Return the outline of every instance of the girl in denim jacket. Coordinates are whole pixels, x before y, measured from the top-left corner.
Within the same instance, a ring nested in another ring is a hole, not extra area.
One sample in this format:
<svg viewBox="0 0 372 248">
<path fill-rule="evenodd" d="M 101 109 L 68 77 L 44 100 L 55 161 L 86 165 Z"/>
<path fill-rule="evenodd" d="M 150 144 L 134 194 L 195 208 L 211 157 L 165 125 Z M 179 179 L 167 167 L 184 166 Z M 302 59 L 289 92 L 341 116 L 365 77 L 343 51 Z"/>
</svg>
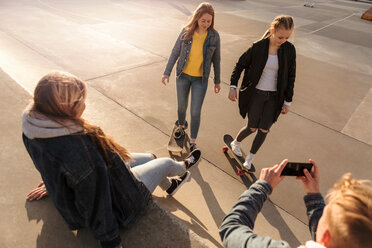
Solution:
<svg viewBox="0 0 372 248">
<path fill-rule="evenodd" d="M 87 88 L 85 83 L 79 79 L 67 73 L 55 72 L 45 76 L 40 80 L 35 89 L 33 103 L 24 112 L 22 120 L 23 140 L 26 148 L 35 166 L 40 173 L 43 181 L 32 191 L 27 195 L 28 200 L 38 200 L 49 194 L 55 206 L 71 230 L 87 227 L 91 229 L 95 237 L 99 240 L 102 247 L 120 247 L 119 227 L 129 227 L 146 207 L 151 197 L 152 193 L 158 185 L 169 194 L 173 195 L 190 177 L 189 169 L 200 160 L 200 151 L 195 149 L 185 161 L 177 162 L 169 158 L 156 158 L 154 154 L 142 153 L 131 153 L 104 133 L 100 127 L 89 123 L 81 117 L 85 108 L 85 103 Z"/>
<path fill-rule="evenodd" d="M 191 116 L 190 137 L 190 151 L 196 150 L 196 140 L 200 124 L 201 110 L 208 84 L 208 80 L 212 63 L 214 68 L 214 90 L 217 94 L 220 90 L 220 40 L 218 32 L 214 28 L 214 9 L 210 3 L 201 3 L 195 11 L 189 23 L 182 30 L 173 48 L 162 78 L 162 84 L 169 83 L 169 77 L 174 65 L 178 59 L 176 71 L 176 83 L 178 107 L 178 119 L 175 124 L 179 126 L 175 131 L 174 135 L 176 139 L 183 137 L 184 131 L 187 127 L 186 114 L 188 103 L 189 94 L 191 89 L 191 107 L 190 112 Z"/>
</svg>

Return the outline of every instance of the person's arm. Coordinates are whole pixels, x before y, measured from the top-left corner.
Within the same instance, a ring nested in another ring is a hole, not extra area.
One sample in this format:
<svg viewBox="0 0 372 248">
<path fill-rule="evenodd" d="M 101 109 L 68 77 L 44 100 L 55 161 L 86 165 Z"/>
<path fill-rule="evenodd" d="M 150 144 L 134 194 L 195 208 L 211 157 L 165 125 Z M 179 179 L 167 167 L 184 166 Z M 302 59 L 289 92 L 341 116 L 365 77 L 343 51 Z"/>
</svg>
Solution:
<svg viewBox="0 0 372 248">
<path fill-rule="evenodd" d="M 103 160 L 94 162 L 99 163 L 103 163 L 99 165 L 97 164 L 93 167 L 93 171 L 86 176 L 83 180 L 76 185 L 74 187 L 76 206 L 80 214 L 86 220 L 96 239 L 100 240 L 101 247 L 106 248 L 110 248 L 119 247 L 121 243 L 118 224 L 112 209 L 112 203 L 110 187 L 106 166 Z"/>
<path fill-rule="evenodd" d="M 270 168 L 266 168 L 261 171 L 260 179 L 250 186 L 250 188 L 244 192 L 225 218 L 220 228 L 220 236 L 223 243 L 226 248 L 249 247 L 274 247 L 279 248 L 290 247 L 287 242 L 274 240 L 272 238 L 259 236 L 253 232 L 254 224 L 258 213 L 260 212 L 265 201 L 276 186 L 284 177 L 280 176 L 281 172 L 287 163 L 287 160 L 283 160 L 281 164 Z"/>
<path fill-rule="evenodd" d="M 324 200 L 320 193 L 319 186 L 319 172 L 317 164 L 313 160 L 309 159 L 309 161 L 314 165 L 310 173 L 305 168 L 304 171 L 305 177 L 298 177 L 295 179 L 299 179 L 302 181 L 304 189 L 307 194 L 304 197 L 305 204 L 307 209 L 307 214 L 309 221 L 309 229 L 313 240 L 316 240 L 316 233 L 319 220 L 323 213 L 323 210 L 325 206 Z"/>
<path fill-rule="evenodd" d="M 319 220 L 322 216 L 325 205 L 324 200 L 321 194 L 317 193 L 318 194 L 308 194 L 304 196 L 304 201 L 306 206 L 308 219 L 309 221 L 309 228 L 311 235 L 312 238 L 315 242 L 316 238 L 316 233 Z"/>
<path fill-rule="evenodd" d="M 213 55 L 212 60 L 213 65 L 214 69 L 214 84 L 220 84 L 220 70 L 221 52 L 220 54 L 221 47 L 219 34 L 216 32 L 217 39 L 216 48 Z"/>
<path fill-rule="evenodd" d="M 246 52 L 242 54 L 235 66 L 232 73 L 230 81 L 230 88 L 228 98 L 232 101 L 236 101 L 238 96 L 237 95 L 237 88 L 239 79 L 243 70 L 249 67 L 251 63 L 252 59 L 252 50 L 253 44 Z"/>
<path fill-rule="evenodd" d="M 162 81 L 164 85 L 165 83 L 165 78 L 167 78 L 169 82 L 169 78 L 169 77 L 174 66 L 174 65 L 179 57 L 180 56 L 181 48 L 181 41 L 182 43 L 181 37 L 184 32 L 184 30 L 182 30 L 177 39 L 173 48 L 164 72 L 163 74 Z"/>
<path fill-rule="evenodd" d="M 294 46 L 292 45 L 291 51 L 291 55 L 289 63 L 288 79 L 287 87 L 285 93 L 285 102 L 287 103 L 286 105 L 289 109 L 290 104 L 292 101 L 293 96 L 294 92 L 294 86 L 296 74 L 296 51 Z"/>
<path fill-rule="evenodd" d="M 241 55 L 233 70 L 230 81 L 230 87 L 237 87 L 239 78 L 240 78 L 242 71 L 250 66 L 252 58 L 252 47 L 254 46 L 251 46 L 246 52 Z"/>
</svg>

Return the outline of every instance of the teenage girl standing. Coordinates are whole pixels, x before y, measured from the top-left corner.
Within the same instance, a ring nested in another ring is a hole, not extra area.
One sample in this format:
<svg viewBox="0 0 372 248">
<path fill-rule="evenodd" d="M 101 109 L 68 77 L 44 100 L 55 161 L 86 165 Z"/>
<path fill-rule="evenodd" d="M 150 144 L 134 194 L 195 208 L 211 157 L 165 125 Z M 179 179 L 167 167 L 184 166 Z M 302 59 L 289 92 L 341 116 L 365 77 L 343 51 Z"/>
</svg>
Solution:
<svg viewBox="0 0 372 248">
<path fill-rule="evenodd" d="M 275 18 L 261 40 L 254 43 L 251 46 L 239 59 L 232 73 L 230 86 L 229 99 L 233 101 L 237 100 L 237 92 L 236 88 L 242 71 L 244 70 L 244 75 L 239 96 L 239 109 L 243 119 L 248 114 L 248 124 L 240 130 L 237 136 L 231 144 L 233 152 L 237 155 L 241 156 L 240 142 L 252 133 L 258 130 L 251 147 L 250 154 L 246 157 L 244 166 L 250 170 L 252 161 L 256 153 L 263 143 L 271 126 L 278 118 L 281 113 L 286 115 L 289 111 L 292 100 L 296 69 L 296 54 L 295 47 L 288 40 L 292 33 L 294 28 L 293 17 L 282 15 Z"/>
<path fill-rule="evenodd" d="M 214 69 L 214 89 L 217 94 L 220 90 L 220 38 L 218 33 L 214 28 L 214 9 L 210 3 L 201 3 L 195 11 L 189 23 L 182 30 L 173 48 L 162 78 L 162 84 L 169 83 L 169 77 L 174 65 L 178 59 L 176 71 L 176 84 L 178 107 L 178 120 L 175 122 L 178 127 L 175 132 L 175 138 L 180 138 L 184 135 L 184 131 L 187 127 L 186 116 L 189 94 L 191 89 L 191 102 L 190 151 L 196 149 L 196 140 L 198 133 L 200 124 L 201 110 L 208 84 L 208 80 L 212 62 Z"/>
</svg>

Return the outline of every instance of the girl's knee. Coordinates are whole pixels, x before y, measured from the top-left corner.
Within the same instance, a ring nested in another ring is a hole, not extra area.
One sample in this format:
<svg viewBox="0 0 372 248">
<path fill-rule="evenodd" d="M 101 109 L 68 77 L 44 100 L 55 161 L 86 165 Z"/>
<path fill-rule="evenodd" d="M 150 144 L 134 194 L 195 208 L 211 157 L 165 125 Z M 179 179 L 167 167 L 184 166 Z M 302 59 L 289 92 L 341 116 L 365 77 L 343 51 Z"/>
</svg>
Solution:
<svg viewBox="0 0 372 248">
<path fill-rule="evenodd" d="M 170 158 L 166 157 L 161 157 L 163 158 L 157 158 L 157 161 L 161 161 L 159 162 L 166 164 L 170 164 L 174 163 L 174 160 Z"/>
<path fill-rule="evenodd" d="M 268 133 L 269 131 L 270 130 L 266 130 L 261 128 L 260 129 L 259 128 L 260 132 L 264 133 Z"/>
<path fill-rule="evenodd" d="M 258 129 L 256 128 L 250 128 L 251 131 L 254 132 Z"/>
<path fill-rule="evenodd" d="M 200 119 L 201 113 L 201 111 L 199 110 L 190 110 L 190 114 L 191 118 L 196 119 L 194 120 Z"/>
</svg>

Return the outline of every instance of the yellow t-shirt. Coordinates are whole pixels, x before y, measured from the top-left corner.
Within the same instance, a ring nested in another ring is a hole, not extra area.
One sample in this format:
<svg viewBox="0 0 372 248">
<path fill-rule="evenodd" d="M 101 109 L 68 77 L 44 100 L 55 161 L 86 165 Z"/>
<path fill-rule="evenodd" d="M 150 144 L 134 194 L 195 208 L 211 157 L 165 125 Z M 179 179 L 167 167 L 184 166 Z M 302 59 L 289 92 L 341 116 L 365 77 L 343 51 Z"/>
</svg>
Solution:
<svg viewBox="0 0 372 248">
<path fill-rule="evenodd" d="M 193 35 L 192 45 L 191 48 L 187 63 L 183 71 L 186 75 L 187 74 L 191 76 L 200 77 L 203 75 L 202 67 L 203 57 L 203 45 L 207 35 L 207 32 L 203 34 L 199 34 L 195 31 Z"/>
</svg>

